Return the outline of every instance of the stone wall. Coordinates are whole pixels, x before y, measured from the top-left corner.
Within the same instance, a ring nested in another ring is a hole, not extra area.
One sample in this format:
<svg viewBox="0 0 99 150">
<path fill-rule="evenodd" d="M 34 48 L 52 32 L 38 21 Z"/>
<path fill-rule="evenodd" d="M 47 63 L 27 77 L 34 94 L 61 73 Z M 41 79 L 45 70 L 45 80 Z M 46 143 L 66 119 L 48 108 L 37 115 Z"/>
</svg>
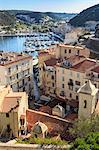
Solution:
<svg viewBox="0 0 99 150">
<path fill-rule="evenodd" d="M 9 144 L 0 144 L 0 150 L 48 150 L 46 149 L 53 150 L 51 149 L 57 150 L 55 149 L 60 150 L 65 150 L 71 146 L 69 145 L 65 146 L 67 145 L 61 147 L 59 146 L 55 146 L 51 145 L 47 146 L 46 145 L 42 147 L 41 145 L 33 144 L 35 145 L 21 144 L 11 144 L 13 145 Z"/>
<path fill-rule="evenodd" d="M 44 123 L 48 128 L 49 133 L 50 132 L 52 132 L 55 131 L 53 132 L 58 131 L 63 131 L 65 127 L 66 128 L 69 124 L 72 124 L 70 122 L 66 120 L 59 117 L 50 115 L 42 112 L 31 110 L 27 110 L 26 114 L 27 116 L 28 130 L 32 131 L 31 130 L 31 129 L 35 123 L 39 121 Z"/>
</svg>

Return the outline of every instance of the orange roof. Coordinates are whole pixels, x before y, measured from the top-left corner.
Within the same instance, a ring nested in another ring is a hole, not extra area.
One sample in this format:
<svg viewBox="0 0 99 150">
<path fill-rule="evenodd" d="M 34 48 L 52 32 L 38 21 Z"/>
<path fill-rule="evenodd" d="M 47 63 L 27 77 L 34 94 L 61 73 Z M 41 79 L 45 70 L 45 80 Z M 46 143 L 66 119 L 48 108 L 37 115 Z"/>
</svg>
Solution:
<svg viewBox="0 0 99 150">
<path fill-rule="evenodd" d="M 75 48 L 81 50 L 85 49 L 85 48 L 78 46 L 69 45 L 63 44 L 59 44 L 60 47 L 71 48 Z"/>
<path fill-rule="evenodd" d="M 96 65 L 96 62 L 95 62 L 87 59 L 75 65 L 71 68 L 72 70 L 84 73 L 89 69 L 90 69 Z"/>
<path fill-rule="evenodd" d="M 73 64 L 82 60 L 86 57 L 83 56 L 75 55 L 76 56 L 72 56 L 67 59 L 66 60 Z"/>
<path fill-rule="evenodd" d="M 74 113 L 68 115 L 63 119 L 65 119 L 69 121 L 73 121 L 78 118 L 78 114 Z"/>
<path fill-rule="evenodd" d="M 79 106 L 79 101 L 72 99 L 71 100 L 67 100 L 67 104 L 75 108 L 78 108 Z"/>
<path fill-rule="evenodd" d="M 90 70 L 97 73 L 99 73 L 99 66 L 95 67 L 94 69 Z"/>
<path fill-rule="evenodd" d="M 15 109 L 19 106 L 18 101 L 21 97 L 5 97 L 2 105 L 2 112 L 6 112 L 6 113 L 10 111 L 12 110 L 10 109 Z"/>
<path fill-rule="evenodd" d="M 51 107 L 47 106 L 43 106 L 39 108 L 39 111 L 50 114 L 52 114 L 52 110 Z"/>
<path fill-rule="evenodd" d="M 59 60 L 60 59 L 52 58 L 50 59 L 45 61 L 46 66 L 55 66 Z"/>
<path fill-rule="evenodd" d="M 32 59 L 32 56 L 27 55 L 23 55 L 16 53 L 12 52 L 14 53 L 9 53 L 4 52 L 0 53 L 0 66 L 4 66 L 11 65 L 9 64 L 15 63 L 19 61 L 22 61 L 28 59 Z"/>
<path fill-rule="evenodd" d="M 44 52 L 46 51 L 42 52 L 39 52 L 39 56 L 49 55 L 48 54 L 50 55 L 49 52 Z"/>
</svg>

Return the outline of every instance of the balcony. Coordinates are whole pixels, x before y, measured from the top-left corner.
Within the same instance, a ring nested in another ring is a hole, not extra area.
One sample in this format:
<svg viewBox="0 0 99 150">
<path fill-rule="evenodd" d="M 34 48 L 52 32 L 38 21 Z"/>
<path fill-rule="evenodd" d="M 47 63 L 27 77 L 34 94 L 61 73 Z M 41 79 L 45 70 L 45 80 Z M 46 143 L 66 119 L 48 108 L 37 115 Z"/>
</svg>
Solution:
<svg viewBox="0 0 99 150">
<path fill-rule="evenodd" d="M 97 75 L 97 76 L 92 73 L 88 73 L 90 74 L 86 74 L 86 79 L 93 81 L 95 81 L 99 82 L 99 75 Z"/>
<path fill-rule="evenodd" d="M 70 79 L 68 83 L 69 89 L 72 90 L 73 90 L 73 85 L 74 87 L 73 81 Z"/>
</svg>

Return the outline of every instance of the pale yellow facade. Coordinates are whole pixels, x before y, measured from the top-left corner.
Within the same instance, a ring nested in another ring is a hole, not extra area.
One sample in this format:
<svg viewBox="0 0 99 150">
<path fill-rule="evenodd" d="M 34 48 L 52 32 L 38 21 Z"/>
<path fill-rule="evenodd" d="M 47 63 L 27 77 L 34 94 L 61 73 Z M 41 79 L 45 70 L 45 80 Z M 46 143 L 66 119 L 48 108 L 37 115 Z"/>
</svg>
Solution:
<svg viewBox="0 0 99 150">
<path fill-rule="evenodd" d="M 98 89 L 92 84 L 90 80 L 88 82 L 87 80 L 87 84 L 86 82 L 78 91 L 79 97 L 79 106 L 78 115 L 79 119 L 83 118 L 87 118 L 86 119 L 90 117 L 91 117 L 92 114 L 95 113 L 96 105 L 97 107 L 98 93 Z"/>
<path fill-rule="evenodd" d="M 76 99 L 78 100 L 79 99 L 78 96 L 77 91 L 80 87 L 81 86 L 85 83 L 86 80 L 85 79 L 86 74 L 84 73 L 74 71 L 70 69 L 68 69 L 58 66 L 56 66 L 56 91 L 58 92 L 56 92 L 58 96 L 62 96 L 68 99 L 72 99 L 76 100 Z M 71 83 L 70 85 L 68 84 Z M 73 83 L 73 85 L 71 84 Z M 72 83 L 71 82 L 72 80 Z"/>
<path fill-rule="evenodd" d="M 44 67 L 44 63 L 45 61 L 50 59 L 54 57 L 55 57 L 53 53 L 52 55 L 48 52 L 40 52 L 39 55 L 38 59 L 39 63 L 39 82 L 40 88 L 43 88 L 43 80 L 45 77 Z"/>
<path fill-rule="evenodd" d="M 48 95 L 55 96 L 56 94 L 56 68 L 54 67 L 48 66 L 50 67 L 45 67 L 44 75 L 43 82 L 43 88 L 46 95 Z"/>
<path fill-rule="evenodd" d="M 16 53 L 15 57 L 13 53 L 13 58 L 11 62 L 9 61 L 5 62 L 4 64 L 0 63 L 0 85 L 10 85 L 12 87 L 13 91 L 17 92 L 19 91 L 23 92 L 21 91 L 26 91 L 28 94 L 33 94 L 33 62 L 32 57 L 25 55 L 27 56 L 21 56 L 24 58 L 20 58 L 20 55 L 19 58 L 18 57 L 16 61 L 17 54 Z M 9 57 L 9 54 L 6 54 L 7 57 Z M 30 92 L 31 90 L 31 93 Z"/>
<path fill-rule="evenodd" d="M 27 129 L 26 116 L 26 111 L 28 108 L 28 97 L 26 93 L 24 92 L 13 92 L 11 88 L 10 87 L 10 86 L 6 87 L 1 87 L 0 92 L 0 136 L 3 137 L 3 136 L 7 138 L 11 138 L 12 136 L 17 137 L 23 134 L 23 133 L 25 134 Z M 8 132 L 7 133 L 8 129 L 7 131 L 8 127 L 10 131 Z"/>
<path fill-rule="evenodd" d="M 75 55 L 86 56 L 84 57 L 89 57 L 90 53 L 90 50 L 86 48 L 76 46 L 68 45 L 60 44 L 56 46 L 56 58 L 58 58 L 65 59 Z"/>
</svg>

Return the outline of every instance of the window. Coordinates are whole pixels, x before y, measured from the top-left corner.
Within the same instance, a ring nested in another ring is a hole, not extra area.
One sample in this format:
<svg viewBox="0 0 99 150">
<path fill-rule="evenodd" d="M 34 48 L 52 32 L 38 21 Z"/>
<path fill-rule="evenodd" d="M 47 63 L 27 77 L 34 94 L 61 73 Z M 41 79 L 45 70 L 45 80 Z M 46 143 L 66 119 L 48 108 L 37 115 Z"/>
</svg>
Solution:
<svg viewBox="0 0 99 150">
<path fill-rule="evenodd" d="M 97 85 L 95 84 L 94 85 L 97 89 Z"/>
<path fill-rule="evenodd" d="M 11 73 L 11 68 L 8 68 L 8 73 Z"/>
<path fill-rule="evenodd" d="M 62 77 L 62 81 L 64 81 L 64 77 Z"/>
<path fill-rule="evenodd" d="M 88 101 L 84 100 L 84 108 L 87 108 L 87 102 Z"/>
<path fill-rule="evenodd" d="M 17 80 L 18 78 L 18 73 L 17 75 Z"/>
<path fill-rule="evenodd" d="M 77 78 L 81 77 L 80 76 L 78 72 L 77 74 Z"/>
<path fill-rule="evenodd" d="M 62 70 L 63 75 L 64 74 L 64 70 Z"/>
<path fill-rule="evenodd" d="M 6 113 L 6 117 L 9 118 L 9 113 Z"/>
<path fill-rule="evenodd" d="M 52 75 L 52 80 L 54 80 L 54 75 Z"/>
<path fill-rule="evenodd" d="M 54 83 L 52 83 L 52 87 L 54 87 Z"/>
<path fill-rule="evenodd" d="M 69 53 L 71 53 L 71 49 L 69 49 Z"/>
<path fill-rule="evenodd" d="M 72 72 L 70 72 L 70 76 L 72 76 Z"/>
<path fill-rule="evenodd" d="M 65 48 L 65 53 L 66 55 L 67 51 Z"/>
<path fill-rule="evenodd" d="M 16 65 L 16 69 L 18 70 L 18 65 Z"/>
<path fill-rule="evenodd" d="M 70 90 L 73 90 L 73 80 L 71 79 L 69 79 L 68 85 Z"/>
<path fill-rule="evenodd" d="M 70 98 L 72 98 L 72 94 L 70 92 Z"/>
<path fill-rule="evenodd" d="M 80 51 L 78 49 L 77 54 L 78 56 L 80 52 Z"/>
<path fill-rule="evenodd" d="M 31 81 L 31 79 L 32 78 L 28 77 L 28 81 Z"/>
<path fill-rule="evenodd" d="M 62 84 L 62 88 L 64 88 L 64 84 Z"/>
<path fill-rule="evenodd" d="M 29 75 L 29 71 L 30 71 L 28 68 L 28 73 Z"/>
<path fill-rule="evenodd" d="M 79 81 L 75 81 L 75 84 L 79 86 L 80 86 L 80 82 Z"/>
<path fill-rule="evenodd" d="M 76 100 L 79 100 L 79 98 L 80 97 L 76 96 Z"/>
<path fill-rule="evenodd" d="M 25 121 L 25 119 L 20 119 L 20 124 L 23 125 L 24 125 Z"/>
<path fill-rule="evenodd" d="M 60 96 L 63 96 L 64 98 L 65 94 L 64 91 L 61 91 Z"/>
<path fill-rule="evenodd" d="M 24 86 L 24 79 L 22 81 Z"/>
<path fill-rule="evenodd" d="M 10 131 L 10 125 L 8 123 L 7 127 L 7 131 Z"/>
<path fill-rule="evenodd" d="M 19 90 L 19 82 L 17 82 L 17 87 Z"/>
<path fill-rule="evenodd" d="M 25 92 L 25 87 L 23 87 L 23 92 Z"/>
</svg>

